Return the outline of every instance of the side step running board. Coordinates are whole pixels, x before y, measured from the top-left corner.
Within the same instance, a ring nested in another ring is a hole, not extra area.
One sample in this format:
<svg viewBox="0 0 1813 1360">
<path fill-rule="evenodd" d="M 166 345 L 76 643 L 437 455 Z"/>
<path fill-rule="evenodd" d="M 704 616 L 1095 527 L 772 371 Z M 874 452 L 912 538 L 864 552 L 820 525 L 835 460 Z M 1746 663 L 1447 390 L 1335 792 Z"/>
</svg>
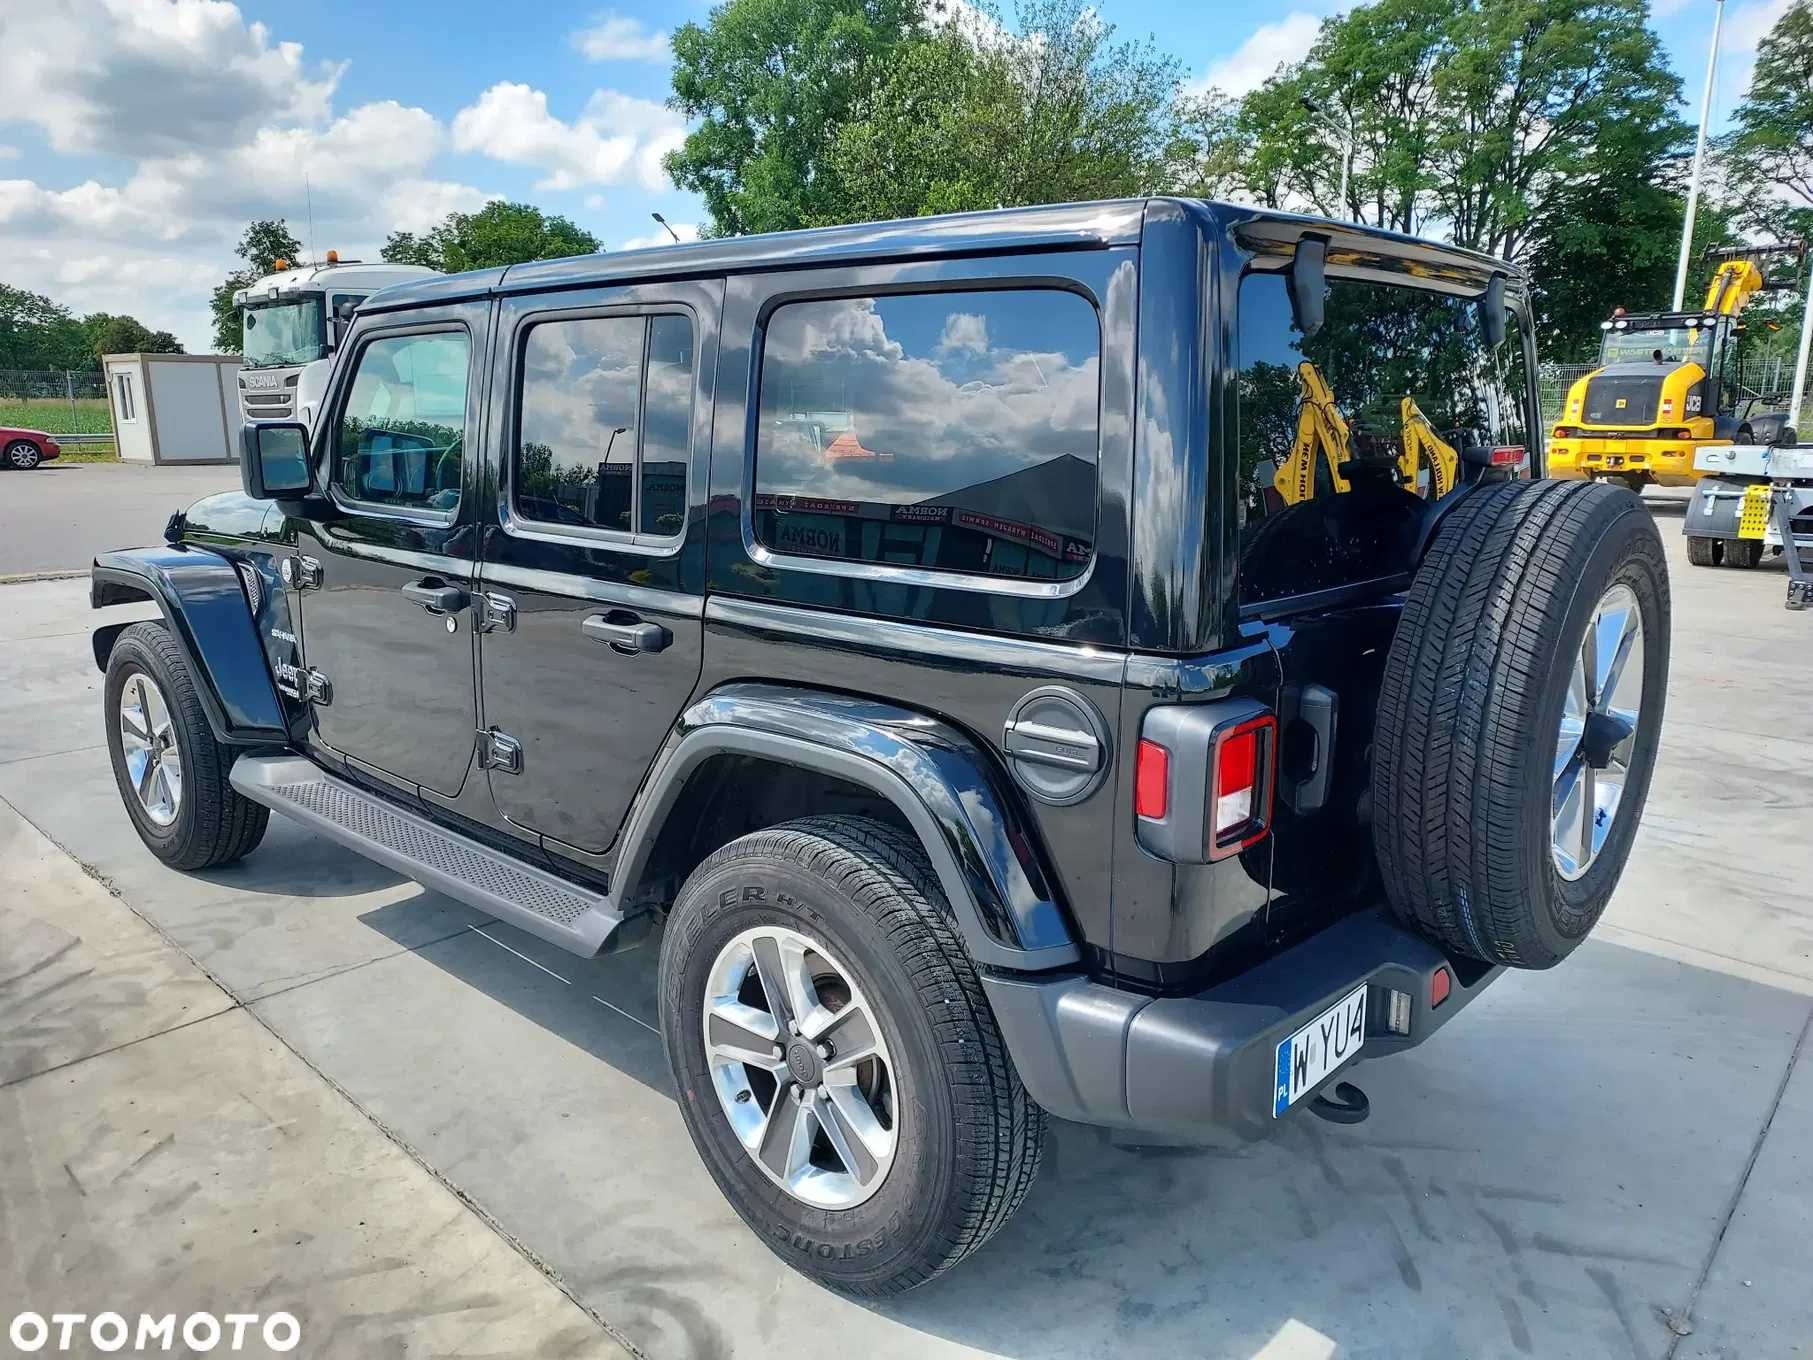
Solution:
<svg viewBox="0 0 1813 1360">
<path fill-rule="evenodd" d="M 243 756 L 234 764 L 229 780 L 240 793 L 406 876 L 578 955 L 597 955 L 621 921 L 609 899 L 519 861 L 331 775 L 301 756 Z"/>
</svg>

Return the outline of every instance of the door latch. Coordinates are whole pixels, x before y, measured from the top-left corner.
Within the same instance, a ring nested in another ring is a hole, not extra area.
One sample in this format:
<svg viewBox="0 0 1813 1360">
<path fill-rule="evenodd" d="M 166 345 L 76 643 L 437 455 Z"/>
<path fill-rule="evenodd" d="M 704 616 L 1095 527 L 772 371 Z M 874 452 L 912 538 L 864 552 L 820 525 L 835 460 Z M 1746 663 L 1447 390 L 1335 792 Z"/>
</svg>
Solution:
<svg viewBox="0 0 1813 1360">
<path fill-rule="evenodd" d="M 522 750 L 520 742 L 510 735 L 494 728 L 479 731 L 478 760 L 480 769 L 495 770 L 512 774 L 520 774 L 522 769 Z"/>
<path fill-rule="evenodd" d="M 283 558 L 279 564 L 279 575 L 285 584 L 297 590 L 317 589 L 321 587 L 323 578 L 322 563 L 317 559 L 303 554 Z"/>
<path fill-rule="evenodd" d="M 476 598 L 475 618 L 477 630 L 482 633 L 497 631 L 510 632 L 515 630 L 517 607 L 512 598 L 497 592 L 484 592 Z"/>
</svg>

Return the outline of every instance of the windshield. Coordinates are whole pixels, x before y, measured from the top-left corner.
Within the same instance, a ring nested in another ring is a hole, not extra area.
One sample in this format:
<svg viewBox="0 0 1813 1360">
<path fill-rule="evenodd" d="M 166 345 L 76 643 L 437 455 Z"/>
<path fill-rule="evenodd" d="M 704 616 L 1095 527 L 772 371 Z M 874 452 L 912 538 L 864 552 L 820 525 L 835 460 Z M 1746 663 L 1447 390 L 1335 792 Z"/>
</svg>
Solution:
<svg viewBox="0 0 1813 1360">
<path fill-rule="evenodd" d="M 1660 362 L 1672 367 L 1691 360 L 1709 371 L 1713 332 L 1711 328 L 1679 326 L 1638 330 L 1611 330 L 1603 334 L 1601 365 Z"/>
<path fill-rule="evenodd" d="M 243 365 L 249 369 L 309 363 L 325 357 L 327 350 L 324 337 L 322 296 L 310 293 L 281 302 L 245 307 L 243 336 Z"/>
</svg>

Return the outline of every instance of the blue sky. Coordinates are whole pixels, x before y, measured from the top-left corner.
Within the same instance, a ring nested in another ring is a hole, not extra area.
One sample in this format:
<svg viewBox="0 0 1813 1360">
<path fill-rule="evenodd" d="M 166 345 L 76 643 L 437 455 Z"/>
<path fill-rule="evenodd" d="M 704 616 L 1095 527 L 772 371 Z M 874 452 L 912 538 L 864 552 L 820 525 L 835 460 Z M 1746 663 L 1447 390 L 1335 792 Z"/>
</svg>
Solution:
<svg viewBox="0 0 1813 1360">
<path fill-rule="evenodd" d="M 77 311 L 127 311 L 174 332 L 193 351 L 208 347 L 207 292 L 228 269 L 237 233 L 251 217 L 284 215 L 306 239 L 305 173 L 312 189 L 315 245 L 373 258 L 387 230 L 420 227 L 495 196 L 524 199 L 572 217 L 612 248 L 656 238 L 655 210 L 685 231 L 700 218 L 697 200 L 666 185 L 657 161 L 685 130 L 663 103 L 669 90 L 666 36 L 677 24 L 709 13 L 702 0 L 624 0 L 607 7 L 393 0 L 385 6 L 318 0 L 302 6 L 196 0 L 0 0 L 0 257 L 0 281 L 50 294 Z M 1182 61 L 1192 81 L 1241 92 L 1306 50 L 1322 17 L 1344 6 L 1337 0 L 1281 0 L 1271 7 L 1184 0 L 1102 0 L 1101 11 L 1126 37 L 1148 34 Z M 1725 51 L 1713 123 L 1722 123 L 1746 86 L 1755 48 L 1789 0 L 1728 0 Z M 1653 0 L 1655 23 L 1692 103 L 1698 100 L 1714 0 Z"/>
</svg>

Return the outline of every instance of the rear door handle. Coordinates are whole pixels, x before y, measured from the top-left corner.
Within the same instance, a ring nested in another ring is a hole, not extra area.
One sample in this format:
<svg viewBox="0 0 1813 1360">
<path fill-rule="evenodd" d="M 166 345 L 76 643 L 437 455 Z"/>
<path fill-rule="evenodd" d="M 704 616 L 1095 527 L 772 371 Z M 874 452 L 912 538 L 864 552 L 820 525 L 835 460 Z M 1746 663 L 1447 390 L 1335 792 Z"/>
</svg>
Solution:
<svg viewBox="0 0 1813 1360">
<path fill-rule="evenodd" d="M 644 621 L 614 622 L 604 614 L 588 616 L 582 623 L 582 632 L 587 637 L 607 644 L 620 651 L 633 653 L 658 652 L 665 649 L 672 641 L 672 633 L 662 625 Z"/>
<path fill-rule="evenodd" d="M 468 601 L 467 591 L 455 586 L 450 586 L 437 582 L 432 577 L 406 584 L 401 589 L 404 596 L 432 613 L 451 613 L 465 606 Z"/>
</svg>

